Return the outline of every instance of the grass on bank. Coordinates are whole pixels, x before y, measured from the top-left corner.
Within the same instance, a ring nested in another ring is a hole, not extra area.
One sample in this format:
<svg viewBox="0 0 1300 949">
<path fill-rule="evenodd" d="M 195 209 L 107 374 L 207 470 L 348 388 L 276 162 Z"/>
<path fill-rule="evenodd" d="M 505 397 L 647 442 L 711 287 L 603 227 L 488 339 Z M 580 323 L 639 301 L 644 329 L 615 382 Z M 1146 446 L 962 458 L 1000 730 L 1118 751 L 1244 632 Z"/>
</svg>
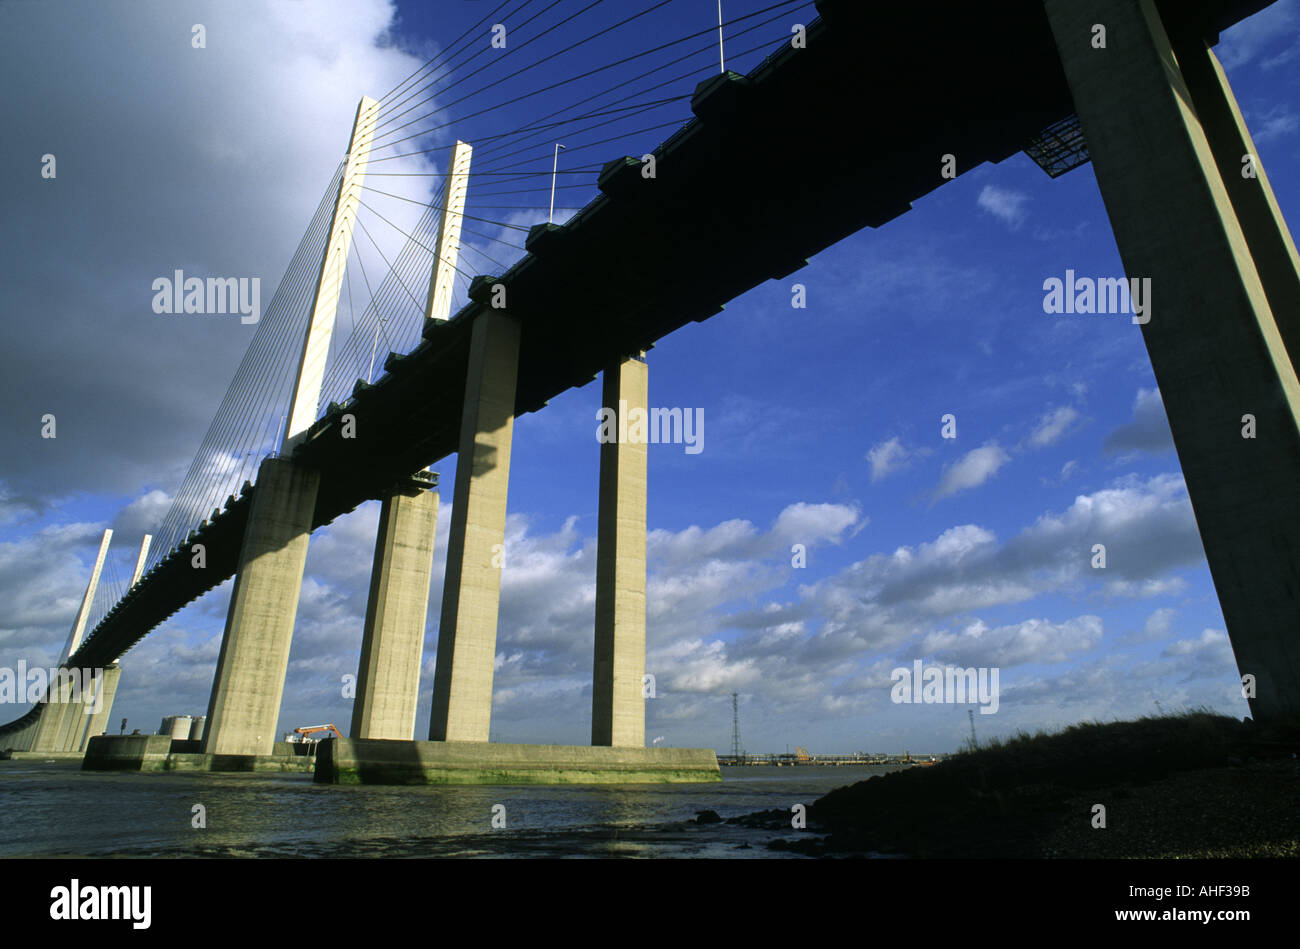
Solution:
<svg viewBox="0 0 1300 949">
<path fill-rule="evenodd" d="M 809 808 L 809 816 L 828 836 L 820 852 L 893 852 L 919 856 L 959 856 L 966 857 L 1295 855 L 1300 834 L 1296 803 L 1300 780 L 1295 753 L 1300 747 L 1300 726 L 1266 728 L 1201 709 L 1122 722 L 1076 724 L 1056 733 L 1020 734 L 1006 740 L 992 739 L 932 767 L 892 772 L 829 793 Z M 1093 827 L 1097 803 L 1107 808 L 1107 828 Z"/>
</svg>

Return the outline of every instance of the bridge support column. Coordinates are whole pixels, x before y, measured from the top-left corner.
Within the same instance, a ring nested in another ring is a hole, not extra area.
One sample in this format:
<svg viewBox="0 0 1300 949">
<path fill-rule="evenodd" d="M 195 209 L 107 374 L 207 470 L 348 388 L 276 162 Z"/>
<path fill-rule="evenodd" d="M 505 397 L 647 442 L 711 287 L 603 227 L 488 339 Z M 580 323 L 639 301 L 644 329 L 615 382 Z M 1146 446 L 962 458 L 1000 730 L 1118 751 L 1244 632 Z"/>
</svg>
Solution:
<svg viewBox="0 0 1300 949">
<path fill-rule="evenodd" d="M 440 625 L 429 739 L 437 741 L 488 741 L 501 573 L 504 566 L 504 533 L 520 336 L 519 323 L 505 311 L 488 309 L 476 318 L 469 353 Z"/>
<path fill-rule="evenodd" d="M 47 692 L 47 700 L 44 704 L 33 733 L 31 751 L 57 753 L 71 750 L 71 735 L 76 725 L 85 723 L 84 714 L 86 707 L 82 700 L 80 684 L 82 670 L 60 667 L 58 679 L 50 683 Z M 66 671 L 68 678 L 62 678 Z"/>
<path fill-rule="evenodd" d="M 1271 310 L 1293 366 L 1300 364 L 1300 255 L 1282 215 L 1250 133 L 1218 59 L 1202 37 L 1194 33 L 1186 36 L 1171 36 L 1180 72 L 1192 97 L 1192 103 L 1207 140 L 1266 295 Z"/>
<path fill-rule="evenodd" d="M 114 663 L 103 669 L 101 676 L 96 677 L 95 686 L 97 693 L 94 703 L 98 705 L 98 711 L 93 712 L 89 717 L 79 744 L 74 750 L 85 751 L 90 738 L 105 733 L 111 715 L 116 692 L 122 669 Z"/>
<path fill-rule="evenodd" d="M 17 751 L 28 751 L 32 750 L 35 732 L 39 724 L 39 718 L 37 720 L 16 730 L 0 735 L 0 751 L 12 750 Z"/>
<path fill-rule="evenodd" d="M 66 752 L 80 751 L 81 738 L 92 715 L 93 697 L 99 685 L 98 676 L 94 675 L 94 670 L 86 669 L 76 669 L 79 687 L 64 711 L 55 750 Z"/>
<path fill-rule="evenodd" d="M 1241 154 L 1229 163 L 1234 173 L 1217 163 L 1209 135 L 1221 138 L 1222 121 L 1214 119 L 1214 97 L 1231 98 L 1220 71 L 1207 83 L 1203 66 L 1189 61 L 1186 78 L 1152 0 L 1044 0 L 1124 266 L 1130 278 L 1150 278 L 1151 294 L 1142 331 L 1160 389 L 1239 670 L 1255 679 L 1252 713 L 1265 720 L 1300 714 L 1300 463 L 1300 386 L 1281 332 L 1261 275 L 1269 270 L 1265 231 L 1287 232 L 1274 203 L 1266 213 L 1252 213 L 1232 194 L 1260 183 L 1240 180 Z M 1092 48 L 1093 24 L 1107 27 L 1107 48 Z M 1255 417 L 1256 438 L 1243 437 L 1244 415 Z M 1220 155 L 1241 147 L 1219 142 Z"/>
<path fill-rule="evenodd" d="M 383 498 L 374 557 L 353 712 L 349 738 L 413 740 L 439 501 L 439 496 L 432 484 L 414 481 L 394 488 Z"/>
<path fill-rule="evenodd" d="M 207 715 L 206 754 L 268 755 L 272 753 L 318 486 L 319 474 L 280 458 L 268 458 L 261 463 L 250 510 Z"/>
<path fill-rule="evenodd" d="M 600 445 L 600 458 L 594 666 L 592 716 L 592 745 L 645 747 L 645 701 L 642 687 L 645 668 L 647 444 L 620 437 Z M 629 428 L 628 413 L 648 409 L 648 366 L 639 358 L 630 358 L 604 370 L 603 406 L 617 413 L 619 436 Z"/>
</svg>

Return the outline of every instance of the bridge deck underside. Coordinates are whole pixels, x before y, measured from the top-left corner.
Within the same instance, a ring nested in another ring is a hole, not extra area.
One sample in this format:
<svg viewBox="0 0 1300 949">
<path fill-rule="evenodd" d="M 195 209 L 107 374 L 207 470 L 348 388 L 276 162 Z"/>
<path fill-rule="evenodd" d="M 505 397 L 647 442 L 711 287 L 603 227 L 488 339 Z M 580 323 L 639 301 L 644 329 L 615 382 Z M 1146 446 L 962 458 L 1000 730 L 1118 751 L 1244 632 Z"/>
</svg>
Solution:
<svg viewBox="0 0 1300 949">
<path fill-rule="evenodd" d="M 698 118 L 656 150 L 656 178 L 643 178 L 636 164 L 604 185 L 602 194 L 563 228 L 529 236 L 529 254 L 499 279 L 508 287 L 507 306 L 522 322 L 516 414 L 536 411 L 560 393 L 592 381 L 604 368 L 687 324 L 715 315 L 725 302 L 766 280 L 790 275 L 814 254 L 864 227 L 880 227 L 940 184 L 943 155 L 954 155 L 958 173 L 1014 155 L 1044 128 L 1074 112 L 1071 97 L 1039 0 L 1011 0 L 989 5 L 953 1 L 891 5 L 826 0 L 808 31 L 807 49 L 785 49 L 696 108 Z M 295 452 L 295 460 L 323 472 L 313 526 L 327 523 L 456 450 L 471 324 L 486 302 L 471 302 L 449 322 L 431 326 L 415 351 L 388 361 L 389 370 L 373 387 L 362 387 L 342 410 L 355 416 L 355 439 L 340 438 L 340 411 L 326 413 Z M 72 664 L 99 667 L 116 659 L 171 614 L 234 574 L 250 503 L 245 496 L 162 560 L 86 639 Z M 1165 18 L 1194 21 L 1212 42 L 1220 29 L 1268 4 L 1269 0 L 1161 3 Z M 205 544 L 207 568 L 191 567 L 190 543 Z"/>
</svg>

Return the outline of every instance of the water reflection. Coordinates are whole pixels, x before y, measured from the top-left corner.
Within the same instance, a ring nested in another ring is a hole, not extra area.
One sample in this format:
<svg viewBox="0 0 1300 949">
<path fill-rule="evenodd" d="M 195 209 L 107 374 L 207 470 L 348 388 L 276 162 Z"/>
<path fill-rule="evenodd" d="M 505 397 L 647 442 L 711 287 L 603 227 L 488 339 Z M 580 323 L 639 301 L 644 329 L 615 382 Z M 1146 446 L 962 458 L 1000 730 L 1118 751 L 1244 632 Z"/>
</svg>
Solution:
<svg viewBox="0 0 1300 949">
<path fill-rule="evenodd" d="M 696 813 L 708 809 L 726 817 L 808 803 L 832 789 L 883 772 L 883 768 L 727 768 L 722 783 L 694 785 L 575 786 L 351 787 L 313 784 L 310 775 L 126 774 L 82 772 L 74 766 L 23 764 L 0 764 L 0 811 L 6 818 L 0 856 L 46 855 L 416 857 L 443 856 L 531 857 L 536 856 L 635 857 L 692 856 L 771 857 L 763 845 L 773 834 L 720 824 L 694 825 Z M 206 808 L 206 829 L 192 827 L 194 803 Z"/>
</svg>

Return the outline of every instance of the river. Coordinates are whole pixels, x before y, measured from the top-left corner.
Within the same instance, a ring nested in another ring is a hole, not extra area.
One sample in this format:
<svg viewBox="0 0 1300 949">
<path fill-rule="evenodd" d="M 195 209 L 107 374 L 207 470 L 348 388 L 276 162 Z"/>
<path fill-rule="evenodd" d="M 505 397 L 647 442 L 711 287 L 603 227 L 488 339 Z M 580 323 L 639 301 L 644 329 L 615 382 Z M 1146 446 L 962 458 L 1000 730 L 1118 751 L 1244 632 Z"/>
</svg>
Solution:
<svg viewBox="0 0 1300 949">
<path fill-rule="evenodd" d="M 305 774 L 104 773 L 80 771 L 78 762 L 54 763 L 0 761 L 0 857 L 553 857 L 668 857 L 791 858 L 788 853 L 767 850 L 765 844 L 776 836 L 792 840 L 803 832 L 792 827 L 783 833 L 722 824 L 694 824 L 696 813 L 711 809 L 723 818 L 808 804 L 832 789 L 892 770 L 897 766 L 723 768 L 722 783 L 620 786 L 508 786 L 406 787 L 317 785 Z"/>
</svg>

